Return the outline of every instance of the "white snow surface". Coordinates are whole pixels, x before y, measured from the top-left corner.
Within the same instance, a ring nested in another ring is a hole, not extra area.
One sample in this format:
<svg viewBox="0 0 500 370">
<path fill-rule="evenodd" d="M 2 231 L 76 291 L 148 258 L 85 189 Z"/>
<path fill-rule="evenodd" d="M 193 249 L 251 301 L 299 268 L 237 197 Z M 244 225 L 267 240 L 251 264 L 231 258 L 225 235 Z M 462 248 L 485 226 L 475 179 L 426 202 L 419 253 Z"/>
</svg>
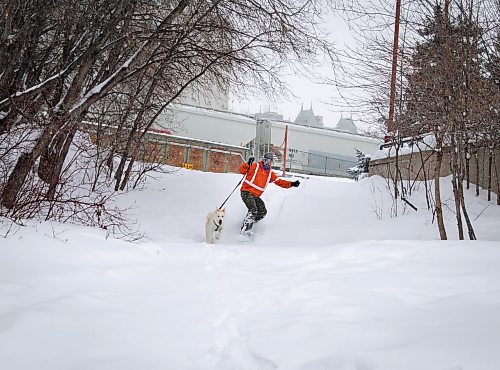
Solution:
<svg viewBox="0 0 500 370">
<path fill-rule="evenodd" d="M 14 230 L 0 240 L 0 370 L 100 369 L 107 370 L 165 369 L 404 370 L 499 370 L 500 366 L 500 206 L 467 192 L 468 208 L 480 241 L 457 241 L 449 179 L 444 179 L 447 225 L 450 241 L 441 242 L 421 190 L 408 198 L 419 210 L 408 209 L 398 217 L 389 216 L 394 209 L 382 178 L 374 177 L 358 181 L 316 177 L 302 178 L 300 188 L 284 189 L 270 184 L 263 196 L 269 215 L 255 226 L 256 240 L 246 243 L 239 242 L 238 229 L 246 211 L 237 190 L 228 202 L 224 234 L 219 244 L 207 245 L 204 241 L 205 215 L 220 205 L 241 178 L 236 174 L 218 174 L 181 170 L 149 182 L 146 189 L 126 193 L 120 200 L 122 206 L 131 205 L 147 237 L 135 243 L 105 237 L 104 231 L 86 227 L 53 223 L 33 224 Z M 1 234 L 8 233 L 5 223 Z"/>
</svg>

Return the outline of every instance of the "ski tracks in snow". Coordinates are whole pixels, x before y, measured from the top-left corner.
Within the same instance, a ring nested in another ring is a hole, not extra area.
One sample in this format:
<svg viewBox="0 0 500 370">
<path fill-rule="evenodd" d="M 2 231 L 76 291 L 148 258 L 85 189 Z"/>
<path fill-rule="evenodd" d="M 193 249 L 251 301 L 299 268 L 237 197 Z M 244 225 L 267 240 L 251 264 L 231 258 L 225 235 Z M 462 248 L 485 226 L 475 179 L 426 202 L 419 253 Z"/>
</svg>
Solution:
<svg viewBox="0 0 500 370">
<path fill-rule="evenodd" d="M 276 369 L 277 365 L 270 361 L 257 355 L 249 346 L 249 334 L 242 330 L 239 316 L 243 315 L 246 308 L 242 304 L 240 312 L 235 311 L 230 313 L 226 312 L 216 317 L 213 322 L 214 336 L 213 344 L 203 353 L 199 353 L 194 357 L 196 362 L 192 369 L 214 369 L 221 370 L 246 369 L 251 370 L 255 369 L 264 370 L 269 370 Z"/>
<path fill-rule="evenodd" d="M 249 369 L 270 370 L 278 368 L 276 364 L 269 360 L 260 356 L 253 351 L 249 344 L 250 334 L 244 330 L 244 324 L 250 301 L 233 297 L 231 300 L 223 299 L 222 305 L 226 307 L 222 313 L 215 316 L 212 322 L 213 339 L 208 347 L 198 349 L 192 352 L 189 356 L 193 362 L 192 369 L 218 370 Z"/>
</svg>

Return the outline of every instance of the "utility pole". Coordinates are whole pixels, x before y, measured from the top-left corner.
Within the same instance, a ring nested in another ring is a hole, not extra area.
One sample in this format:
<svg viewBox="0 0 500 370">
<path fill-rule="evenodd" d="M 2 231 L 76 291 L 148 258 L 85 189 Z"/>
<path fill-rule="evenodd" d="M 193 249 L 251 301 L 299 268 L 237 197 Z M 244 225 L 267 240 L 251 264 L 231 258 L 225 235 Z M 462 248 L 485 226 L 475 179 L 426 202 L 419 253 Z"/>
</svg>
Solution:
<svg viewBox="0 0 500 370">
<path fill-rule="evenodd" d="M 396 0 L 396 9 L 395 22 L 394 37 L 392 61 L 391 84 L 390 95 L 389 110 L 389 114 L 387 124 L 387 129 L 388 133 L 386 137 L 386 142 L 391 140 L 394 136 L 397 128 L 394 119 L 395 103 L 396 83 L 396 79 L 397 61 L 398 51 L 399 29 L 400 22 L 401 0 Z"/>
<path fill-rule="evenodd" d="M 286 174 L 286 165 L 287 149 L 288 125 L 286 125 L 285 129 L 284 146 L 283 163 L 282 176 L 285 176 Z"/>
</svg>

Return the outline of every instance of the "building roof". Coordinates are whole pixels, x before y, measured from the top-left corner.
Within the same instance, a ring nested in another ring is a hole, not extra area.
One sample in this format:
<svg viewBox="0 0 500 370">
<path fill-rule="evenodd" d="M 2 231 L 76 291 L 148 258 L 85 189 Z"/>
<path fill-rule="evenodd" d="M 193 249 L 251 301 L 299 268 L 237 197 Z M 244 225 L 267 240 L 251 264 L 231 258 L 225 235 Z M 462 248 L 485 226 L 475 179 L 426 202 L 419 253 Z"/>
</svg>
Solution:
<svg viewBox="0 0 500 370">
<path fill-rule="evenodd" d="M 339 121 L 336 127 L 337 130 L 351 133 L 358 134 L 358 131 L 356 126 L 352 118 L 346 118 L 342 117 Z"/>
<path fill-rule="evenodd" d="M 257 118 L 263 119 L 276 120 L 283 121 L 283 115 L 273 112 L 267 111 L 269 112 L 262 112 L 256 113 L 253 115 Z"/>
<path fill-rule="evenodd" d="M 323 127 L 323 117 L 314 115 L 314 113 L 312 107 L 312 105 L 310 110 L 304 110 L 302 105 L 300 113 L 298 115 L 294 121 L 295 124 L 314 127 Z"/>
</svg>

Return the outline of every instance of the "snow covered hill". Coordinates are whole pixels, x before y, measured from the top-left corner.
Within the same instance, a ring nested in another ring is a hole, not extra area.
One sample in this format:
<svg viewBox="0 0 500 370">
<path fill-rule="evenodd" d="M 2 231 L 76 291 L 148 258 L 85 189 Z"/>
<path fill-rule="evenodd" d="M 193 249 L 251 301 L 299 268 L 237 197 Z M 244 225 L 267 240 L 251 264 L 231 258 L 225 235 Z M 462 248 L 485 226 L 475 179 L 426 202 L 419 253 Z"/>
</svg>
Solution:
<svg viewBox="0 0 500 370">
<path fill-rule="evenodd" d="M 229 369 L 435 370 L 498 370 L 500 365 L 500 228 L 500 207 L 468 193 L 468 207 L 480 241 L 437 241 L 438 233 L 421 192 L 414 193 L 410 199 L 418 208 L 418 213 L 408 208 L 403 216 L 393 217 L 394 207 L 382 178 L 372 178 L 357 182 L 327 178 L 301 178 L 300 188 L 284 189 L 271 185 L 263 196 L 269 215 L 255 227 L 256 239 L 251 243 L 239 243 L 238 229 L 246 211 L 237 190 L 226 205 L 227 217 L 221 243 L 208 246 L 204 241 L 205 214 L 219 206 L 239 180 L 241 176 L 181 170 L 148 183 L 147 189 L 130 192 L 118 200 L 122 206 L 134 206 L 133 213 L 147 237 L 135 243 L 107 238 L 102 230 L 53 223 L 31 224 L 0 240 L 0 369 L 93 369 L 191 369 Z M 457 239 L 451 205 L 446 211 L 449 237 Z M 449 181 L 443 180 L 450 199 Z"/>
</svg>

